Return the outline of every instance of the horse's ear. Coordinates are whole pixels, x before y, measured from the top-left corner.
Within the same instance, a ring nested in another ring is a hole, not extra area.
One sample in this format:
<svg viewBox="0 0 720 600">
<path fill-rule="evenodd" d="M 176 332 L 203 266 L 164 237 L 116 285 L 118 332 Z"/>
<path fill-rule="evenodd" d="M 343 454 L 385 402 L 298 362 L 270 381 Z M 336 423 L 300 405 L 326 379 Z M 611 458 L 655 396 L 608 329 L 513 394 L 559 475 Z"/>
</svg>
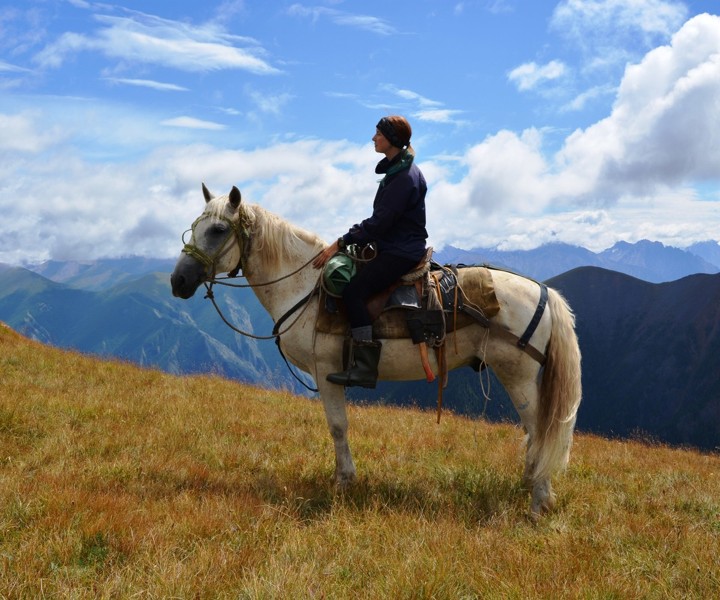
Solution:
<svg viewBox="0 0 720 600">
<path fill-rule="evenodd" d="M 207 188 L 203 181 L 202 186 L 202 190 L 206 203 L 213 199 L 213 195 Z"/>
<path fill-rule="evenodd" d="M 233 186 L 231 191 L 229 195 L 229 200 L 231 205 L 235 210 L 239 207 L 241 200 L 241 194 L 239 190 L 236 186 Z"/>
</svg>

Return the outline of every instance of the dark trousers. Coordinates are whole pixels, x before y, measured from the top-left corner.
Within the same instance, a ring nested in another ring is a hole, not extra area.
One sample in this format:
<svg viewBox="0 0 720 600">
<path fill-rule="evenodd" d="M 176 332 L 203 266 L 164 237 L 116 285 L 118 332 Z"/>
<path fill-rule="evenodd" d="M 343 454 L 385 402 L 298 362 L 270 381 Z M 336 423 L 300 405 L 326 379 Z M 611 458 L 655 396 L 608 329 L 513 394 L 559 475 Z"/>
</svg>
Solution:
<svg viewBox="0 0 720 600">
<path fill-rule="evenodd" d="M 366 307 L 366 302 L 371 296 L 388 288 L 403 275 L 409 272 L 416 266 L 420 259 L 414 260 L 389 254 L 380 254 L 369 262 L 364 264 L 348 284 L 343 292 L 342 296 L 346 309 L 351 328 L 357 328 L 372 325 L 372 321 Z"/>
</svg>

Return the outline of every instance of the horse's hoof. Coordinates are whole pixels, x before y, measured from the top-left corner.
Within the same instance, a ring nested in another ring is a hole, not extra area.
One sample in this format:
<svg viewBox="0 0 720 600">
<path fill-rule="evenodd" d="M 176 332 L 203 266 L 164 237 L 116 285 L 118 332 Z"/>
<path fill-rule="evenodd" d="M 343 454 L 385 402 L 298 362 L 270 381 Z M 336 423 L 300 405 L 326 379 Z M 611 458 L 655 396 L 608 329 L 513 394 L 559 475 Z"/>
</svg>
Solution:
<svg viewBox="0 0 720 600">
<path fill-rule="evenodd" d="M 356 477 L 354 473 L 339 473 L 335 475 L 335 485 L 337 489 L 341 490 L 345 490 L 351 486 L 355 481 Z"/>
<path fill-rule="evenodd" d="M 556 501 L 555 494 L 549 481 L 537 482 L 533 487 L 530 511 L 530 517 L 532 521 L 536 523 L 543 515 L 550 512 L 554 509 Z"/>
</svg>

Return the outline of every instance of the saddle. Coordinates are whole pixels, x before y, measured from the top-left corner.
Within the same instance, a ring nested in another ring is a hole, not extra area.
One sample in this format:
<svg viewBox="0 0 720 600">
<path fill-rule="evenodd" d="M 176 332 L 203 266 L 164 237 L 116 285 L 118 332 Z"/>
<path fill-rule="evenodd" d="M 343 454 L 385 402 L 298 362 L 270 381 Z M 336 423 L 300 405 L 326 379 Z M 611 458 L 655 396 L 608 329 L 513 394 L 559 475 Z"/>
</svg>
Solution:
<svg viewBox="0 0 720 600">
<path fill-rule="evenodd" d="M 419 348 L 420 359 L 428 381 L 433 381 L 435 376 L 430 367 L 427 354 L 427 348 L 435 348 L 442 388 L 446 385 L 447 377 L 444 354 L 444 346 L 446 334 L 479 322 L 485 326 L 501 310 L 495 294 L 491 271 L 485 267 L 462 267 L 442 266 L 432 260 L 432 247 L 415 268 L 385 290 L 370 298 L 367 307 L 373 321 L 373 338 L 378 339 L 408 339 Z M 316 325 L 317 332 L 349 336 L 349 325 L 341 300 L 322 292 L 321 309 Z"/>
<path fill-rule="evenodd" d="M 493 317 L 498 313 L 500 308 L 495 293 L 491 271 L 487 267 L 469 266 L 442 266 L 432 260 L 433 249 L 431 247 L 417 266 L 388 288 L 370 298 L 366 304 L 373 322 L 373 338 L 392 339 L 411 338 L 415 344 L 422 341 L 416 324 L 408 325 L 408 321 L 418 321 L 432 323 L 444 313 L 451 313 L 454 318 L 447 322 L 447 328 L 439 333 L 434 325 L 423 331 L 424 341 L 433 345 L 433 340 L 443 339 L 444 334 Z M 316 332 L 341 335 L 349 334 L 349 326 L 342 301 L 321 290 L 322 297 L 320 314 L 316 324 Z"/>
</svg>

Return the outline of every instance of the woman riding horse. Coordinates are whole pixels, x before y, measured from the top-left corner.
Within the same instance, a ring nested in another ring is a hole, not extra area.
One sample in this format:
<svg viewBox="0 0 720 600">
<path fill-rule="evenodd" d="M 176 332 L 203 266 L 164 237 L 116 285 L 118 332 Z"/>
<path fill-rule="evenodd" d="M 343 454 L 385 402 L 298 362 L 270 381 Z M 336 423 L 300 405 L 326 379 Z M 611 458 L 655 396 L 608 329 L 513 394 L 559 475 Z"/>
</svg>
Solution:
<svg viewBox="0 0 720 600">
<path fill-rule="evenodd" d="M 381 342 L 372 340 L 372 320 L 366 306 L 367 299 L 387 288 L 415 267 L 425 254 L 427 237 L 425 203 L 427 188 L 424 176 L 414 161 L 414 151 L 410 143 L 412 131 L 409 122 L 402 116 L 384 117 L 378 122 L 373 140 L 376 152 L 386 155 L 376 166 L 375 173 L 384 174 L 374 199 L 372 216 L 352 226 L 350 230 L 323 251 L 313 263 L 316 269 L 323 267 L 331 257 L 351 244 L 365 245 L 373 241 L 377 251 L 376 257 L 365 265 L 350 281 L 342 294 L 351 329 L 351 346 L 347 370 L 328 374 L 326 380 L 339 385 L 375 388 L 378 375 Z"/>
</svg>

